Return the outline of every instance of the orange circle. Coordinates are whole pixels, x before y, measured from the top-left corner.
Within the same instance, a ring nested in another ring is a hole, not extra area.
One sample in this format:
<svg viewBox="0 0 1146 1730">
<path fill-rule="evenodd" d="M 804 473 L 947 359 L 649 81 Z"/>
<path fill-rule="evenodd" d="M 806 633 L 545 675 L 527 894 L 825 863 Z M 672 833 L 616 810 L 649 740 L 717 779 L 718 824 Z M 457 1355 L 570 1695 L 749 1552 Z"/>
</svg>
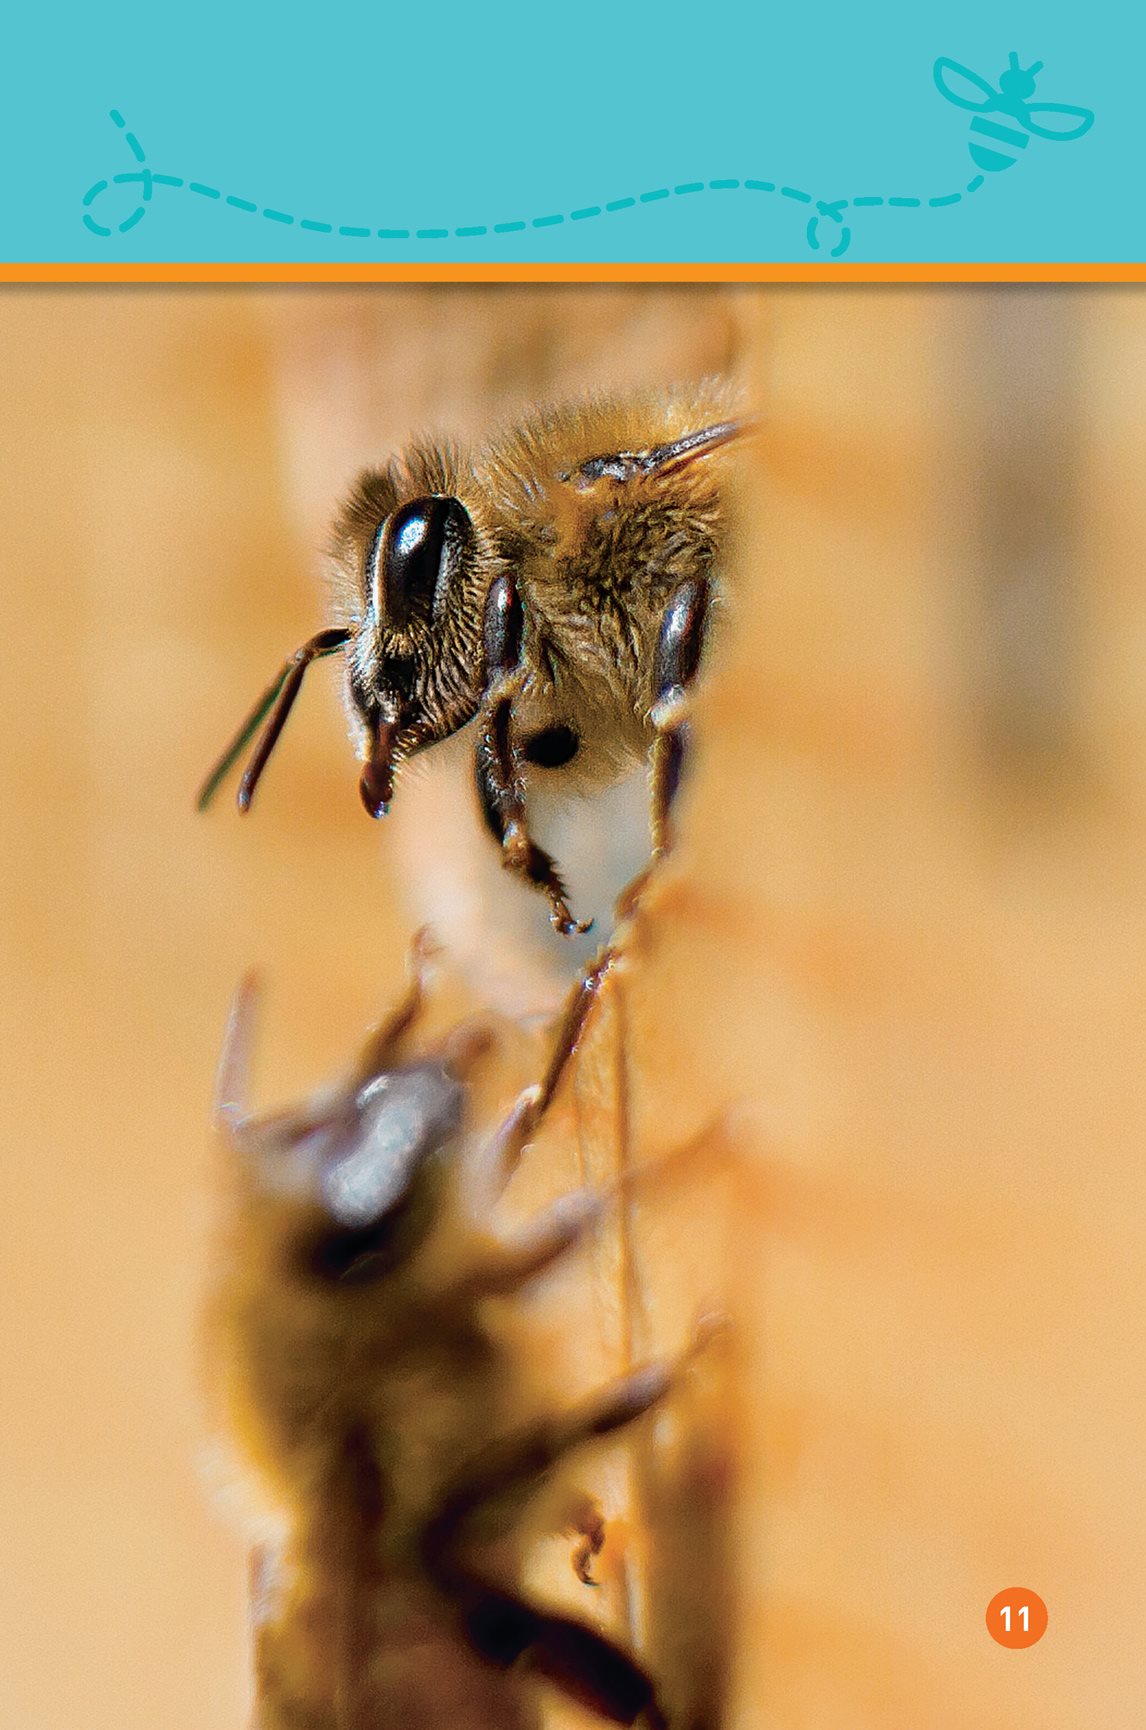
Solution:
<svg viewBox="0 0 1146 1730">
<path fill-rule="evenodd" d="M 996 1594 L 989 1602 L 986 1612 L 986 1625 L 991 1637 L 1000 1645 L 1010 1649 L 1023 1649 L 1034 1645 L 1044 1636 L 1048 1623 L 1048 1611 L 1044 1600 L 1035 1592 L 1027 1588 L 1010 1588 Z"/>
</svg>

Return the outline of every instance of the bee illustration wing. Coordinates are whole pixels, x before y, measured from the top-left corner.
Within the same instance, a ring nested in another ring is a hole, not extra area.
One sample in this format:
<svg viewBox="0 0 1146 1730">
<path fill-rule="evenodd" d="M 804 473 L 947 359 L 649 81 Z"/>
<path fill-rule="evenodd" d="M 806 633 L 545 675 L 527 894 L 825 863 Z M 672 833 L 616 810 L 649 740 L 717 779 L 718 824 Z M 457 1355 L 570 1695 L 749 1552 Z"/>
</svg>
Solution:
<svg viewBox="0 0 1146 1730">
<path fill-rule="evenodd" d="M 946 57 L 940 57 L 934 64 L 933 75 L 936 86 L 944 97 L 957 106 L 970 110 L 983 111 L 993 109 L 998 105 L 999 94 L 991 84 L 969 68 Z M 960 90 L 960 85 L 971 91 L 971 96 Z"/>
<path fill-rule="evenodd" d="M 1094 112 L 1081 107 L 1051 103 L 1026 104 L 1023 125 L 1033 134 L 1051 141 L 1068 141 L 1083 136 L 1094 123 Z M 1052 125 L 1034 121 L 1030 117 L 1035 113 L 1058 117 Z"/>
</svg>

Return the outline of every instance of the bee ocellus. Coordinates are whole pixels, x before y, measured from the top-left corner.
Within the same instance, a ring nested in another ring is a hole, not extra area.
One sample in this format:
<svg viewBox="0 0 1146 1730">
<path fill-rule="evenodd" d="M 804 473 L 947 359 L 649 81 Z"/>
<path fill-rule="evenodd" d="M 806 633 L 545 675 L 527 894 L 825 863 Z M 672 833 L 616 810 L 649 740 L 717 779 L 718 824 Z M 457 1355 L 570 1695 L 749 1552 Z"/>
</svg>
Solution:
<svg viewBox="0 0 1146 1730">
<path fill-rule="evenodd" d="M 515 1298 L 584 1239 L 603 1215 L 604 1199 L 585 1191 L 565 1199 L 510 1239 L 489 1223 L 494 1202 L 550 1103 L 610 961 L 607 956 L 576 988 L 543 1081 L 525 1091 L 494 1137 L 484 1141 L 467 1128 L 467 1071 L 480 1055 L 481 1038 L 461 1029 L 430 1055 L 405 1055 L 420 987 L 376 1034 L 344 1085 L 294 1110 L 253 1119 L 243 1101 L 253 999 L 249 987 L 236 1003 L 221 1070 L 220 1121 L 233 1151 L 229 1240 L 212 1307 L 212 1369 L 217 1403 L 277 1525 L 257 1554 L 253 1578 L 257 1730 L 536 1730 L 543 1683 L 565 1692 L 606 1724 L 664 1725 L 654 1683 L 634 1656 L 584 1622 L 533 1601 L 522 1589 L 513 1540 L 525 1502 L 573 1448 L 629 1426 L 670 1394 L 676 1369 L 657 1362 L 633 1370 L 572 1410 L 556 1412 L 541 1405 L 502 1317 Z M 604 1540 L 599 1515 L 569 1516 L 584 1541 L 570 1561 L 581 1576 Z"/>
<path fill-rule="evenodd" d="M 507 868 L 548 896 L 554 927 L 568 935 L 578 930 L 557 863 L 532 837 L 527 817 L 527 791 L 537 775 L 581 792 L 613 783 L 635 760 L 652 753 L 652 852 L 662 851 L 682 761 L 688 690 L 699 667 L 724 538 L 723 488 L 727 447 L 743 430 L 723 389 L 710 385 L 685 394 L 575 404 L 536 416 L 468 455 L 448 444 L 419 442 L 385 467 L 363 473 L 336 521 L 332 542 L 337 619 L 293 653 L 219 760 L 199 795 L 202 807 L 252 741 L 255 747 L 239 788 L 239 808 L 246 810 L 311 662 L 344 652 L 349 701 L 362 753 L 361 795 L 369 812 L 380 817 L 391 805 L 397 770 L 409 757 L 475 722 L 474 770 L 481 813 Z"/>
</svg>

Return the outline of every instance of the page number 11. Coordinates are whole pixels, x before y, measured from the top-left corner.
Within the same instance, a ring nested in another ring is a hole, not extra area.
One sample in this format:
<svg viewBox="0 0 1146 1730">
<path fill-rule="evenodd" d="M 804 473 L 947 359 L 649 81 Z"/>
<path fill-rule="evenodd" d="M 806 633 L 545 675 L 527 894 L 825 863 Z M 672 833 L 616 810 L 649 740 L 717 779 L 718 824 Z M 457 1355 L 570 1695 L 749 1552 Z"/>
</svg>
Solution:
<svg viewBox="0 0 1146 1730">
<path fill-rule="evenodd" d="M 1048 1620 L 1047 1606 L 1038 1594 L 1026 1588 L 1010 1588 L 996 1594 L 987 1606 L 986 1621 L 988 1631 L 997 1643 L 1010 1649 L 1021 1649 L 1034 1645 L 1046 1631 Z"/>
</svg>

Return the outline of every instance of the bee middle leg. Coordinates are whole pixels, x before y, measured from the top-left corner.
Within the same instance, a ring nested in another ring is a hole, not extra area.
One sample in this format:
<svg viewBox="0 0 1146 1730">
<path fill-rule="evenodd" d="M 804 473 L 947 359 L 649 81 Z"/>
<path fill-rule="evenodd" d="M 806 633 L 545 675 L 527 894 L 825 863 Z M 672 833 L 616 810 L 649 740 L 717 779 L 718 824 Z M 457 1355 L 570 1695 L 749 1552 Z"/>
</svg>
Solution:
<svg viewBox="0 0 1146 1730">
<path fill-rule="evenodd" d="M 513 707 L 524 686 L 527 670 L 522 660 L 524 613 L 513 579 L 507 572 L 493 582 L 486 601 L 483 623 L 486 680 L 475 759 L 477 789 L 487 827 L 502 848 L 504 866 L 541 890 L 549 899 L 553 926 L 564 936 L 587 931 L 588 925 L 575 920 L 569 908 L 566 889 L 552 857 L 533 841 L 527 823 L 521 755 L 514 738 Z"/>
<path fill-rule="evenodd" d="M 678 790 L 688 744 L 689 691 L 699 669 L 710 609 L 710 585 L 703 577 L 681 584 L 672 596 L 663 618 L 654 663 L 655 699 L 651 715 L 656 735 L 653 748 L 653 803 L 652 816 L 654 853 L 664 853 L 671 843 L 669 816 Z"/>
<path fill-rule="evenodd" d="M 632 915 L 659 860 L 668 852 L 672 844 L 671 811 L 678 791 L 688 747 L 689 693 L 697 673 L 704 645 L 710 606 L 710 584 L 702 578 L 682 583 L 673 594 L 663 617 L 654 662 L 654 701 L 650 716 L 655 733 L 651 756 L 651 861 L 624 890 L 618 900 L 618 913 L 623 919 Z"/>
</svg>

